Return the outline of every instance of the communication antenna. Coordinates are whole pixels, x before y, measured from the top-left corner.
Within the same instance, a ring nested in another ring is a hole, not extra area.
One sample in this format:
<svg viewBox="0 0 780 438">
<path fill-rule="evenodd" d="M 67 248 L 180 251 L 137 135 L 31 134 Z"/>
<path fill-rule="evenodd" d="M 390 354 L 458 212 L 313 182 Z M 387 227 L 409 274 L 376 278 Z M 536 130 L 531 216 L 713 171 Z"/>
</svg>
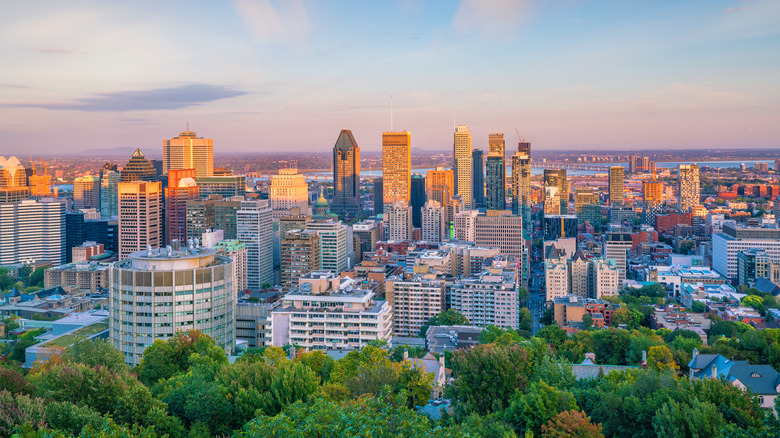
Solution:
<svg viewBox="0 0 780 438">
<path fill-rule="evenodd" d="M 390 95 L 390 131 L 393 132 L 393 97 L 394 96 Z"/>
</svg>

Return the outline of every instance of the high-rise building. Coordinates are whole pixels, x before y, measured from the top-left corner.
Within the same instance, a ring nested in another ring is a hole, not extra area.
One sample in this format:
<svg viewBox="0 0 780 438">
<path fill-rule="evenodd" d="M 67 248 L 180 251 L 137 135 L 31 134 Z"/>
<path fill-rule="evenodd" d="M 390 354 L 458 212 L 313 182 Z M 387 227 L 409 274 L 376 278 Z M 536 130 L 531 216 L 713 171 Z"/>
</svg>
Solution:
<svg viewBox="0 0 780 438">
<path fill-rule="evenodd" d="M 533 202 L 531 198 L 531 159 L 529 155 L 518 152 L 512 156 L 512 212 L 516 215 L 521 216 L 524 229 L 532 230 L 531 221 L 531 209 Z"/>
<path fill-rule="evenodd" d="M 636 172 L 641 173 L 646 173 L 655 172 L 655 164 L 651 161 L 649 157 L 638 157 L 636 161 Z"/>
<path fill-rule="evenodd" d="M 575 214 L 580 215 L 583 211 L 584 207 L 587 205 L 600 205 L 598 193 L 591 188 L 578 188 L 575 192 Z"/>
<path fill-rule="evenodd" d="M 712 235 L 712 266 L 714 270 L 730 280 L 736 280 L 738 276 L 738 255 L 740 251 L 746 251 L 755 248 L 763 249 L 772 261 L 776 263 L 780 262 L 780 228 L 768 226 L 759 227 L 753 226 L 746 226 L 730 221 L 723 221 L 722 232 Z"/>
<path fill-rule="evenodd" d="M 0 155 L 0 188 L 19 187 L 25 187 L 28 185 L 25 167 L 20 162 L 17 157 L 11 156 L 7 159 Z"/>
<path fill-rule="evenodd" d="M 680 164 L 678 167 L 678 205 L 680 213 L 689 211 L 691 207 L 700 203 L 700 181 L 699 166 L 695 164 Z"/>
<path fill-rule="evenodd" d="M 186 242 L 187 236 L 187 203 L 190 201 L 199 201 L 199 188 L 196 184 L 195 179 L 195 169 L 170 169 L 168 172 L 168 186 L 165 190 L 165 226 L 166 232 L 165 237 L 168 244 L 173 240 L 177 240 L 180 242 Z"/>
<path fill-rule="evenodd" d="M 66 262 L 66 248 L 65 205 L 57 200 L 49 198 L 45 198 L 39 201 L 29 199 L 14 203 L 0 204 L 0 265 L 24 263 L 49 262 L 56 266 Z"/>
<path fill-rule="evenodd" d="M 246 200 L 241 202 L 241 207 L 236 213 L 237 238 L 245 244 L 247 249 L 247 287 L 251 289 L 261 289 L 263 284 L 267 283 L 273 285 L 274 281 L 273 260 L 273 239 L 272 210 L 267 200 Z"/>
<path fill-rule="evenodd" d="M 630 233 L 620 232 L 608 232 L 605 239 L 603 252 L 605 261 L 614 260 L 615 266 L 617 267 L 618 275 L 617 281 L 620 288 L 622 288 L 623 282 L 626 278 L 628 252 L 632 246 L 632 238 Z"/>
<path fill-rule="evenodd" d="M 455 214 L 453 222 L 454 222 L 454 238 L 461 241 L 470 242 L 476 242 L 476 224 L 479 214 L 479 210 L 462 210 Z"/>
<path fill-rule="evenodd" d="M 663 204 L 664 194 L 664 187 L 662 181 L 644 181 L 642 184 L 644 202 L 646 207 L 650 207 L 657 206 Z"/>
<path fill-rule="evenodd" d="M 557 195 L 559 196 L 560 208 L 561 214 L 566 214 L 568 210 L 569 192 L 569 184 L 567 178 L 567 171 L 564 169 L 544 169 L 544 187 L 557 187 Z"/>
<path fill-rule="evenodd" d="M 421 228 L 422 221 L 421 218 L 422 209 L 427 200 L 426 191 L 426 177 L 416 173 L 411 176 L 411 200 L 410 205 L 412 209 L 412 222 L 414 228 Z"/>
<path fill-rule="evenodd" d="M 485 207 L 485 192 L 484 169 L 483 151 L 480 149 L 474 149 L 472 152 L 472 178 L 473 184 L 472 188 L 474 203 L 475 207 Z"/>
<path fill-rule="evenodd" d="M 142 151 L 137 148 L 132 155 L 131 158 L 121 171 L 121 182 L 148 181 L 154 181 L 156 178 L 156 172 L 150 160 L 146 159 Z"/>
<path fill-rule="evenodd" d="M 292 230 L 286 232 L 281 241 L 281 265 L 280 269 L 281 279 L 281 284 L 284 291 L 290 291 L 298 287 L 299 279 L 310 272 L 320 269 L 320 257 L 321 253 L 319 236 L 317 231 L 313 230 Z"/>
<path fill-rule="evenodd" d="M 100 209 L 101 217 L 106 219 L 118 216 L 118 185 L 121 180 L 121 174 L 115 170 L 103 169 L 101 170 L 100 187 Z"/>
<path fill-rule="evenodd" d="M 351 228 L 340 221 L 334 220 L 316 220 L 307 224 L 307 230 L 312 230 L 317 231 L 320 239 L 320 269 L 336 274 L 338 274 L 347 269 L 353 243 L 352 238 Z"/>
<path fill-rule="evenodd" d="M 393 310 L 393 335 L 398 336 L 406 336 L 410 337 L 419 336 L 421 327 L 431 318 L 445 310 L 445 282 L 440 280 L 425 279 L 421 277 L 405 280 L 398 276 L 390 276 L 385 283 L 385 292 L 386 298 Z"/>
<path fill-rule="evenodd" d="M 455 129 L 453 146 L 454 156 L 454 165 L 455 193 L 460 194 L 463 199 L 465 209 L 470 209 L 473 204 L 473 195 L 472 191 L 473 181 L 472 156 L 472 142 L 471 133 L 465 125 L 460 125 Z"/>
<path fill-rule="evenodd" d="M 561 215 L 561 200 L 559 192 L 558 187 L 552 186 L 545 186 L 544 189 L 544 201 L 543 210 L 545 215 Z"/>
<path fill-rule="evenodd" d="M 213 176 L 213 139 L 206 139 L 202 137 L 197 137 L 197 133 L 188 130 L 180 133 L 178 137 L 163 140 L 163 173 L 167 174 L 169 170 L 176 169 L 195 169 L 196 177 L 208 177 Z"/>
<path fill-rule="evenodd" d="M 246 193 L 246 176 L 242 175 L 221 175 L 223 176 L 196 177 L 196 182 L 200 189 L 200 198 L 205 199 L 213 195 L 219 195 L 224 198 L 228 198 L 237 196 L 244 197 Z"/>
<path fill-rule="evenodd" d="M 502 254 L 519 258 L 524 257 L 525 251 L 525 247 L 523 235 L 523 225 L 522 218 L 507 211 L 489 211 L 484 215 L 479 215 L 476 219 L 476 238 L 475 242 L 477 246 L 486 247 L 491 247 L 499 249 Z"/>
<path fill-rule="evenodd" d="M 429 200 L 422 209 L 422 226 L 421 228 L 422 240 L 432 243 L 440 243 L 445 236 L 446 231 L 445 210 L 438 201 Z"/>
<path fill-rule="evenodd" d="M 100 178 L 89 175 L 80 177 L 74 179 L 73 186 L 73 208 L 76 210 L 92 208 L 100 209 Z"/>
<path fill-rule="evenodd" d="M 376 245 L 382 238 L 382 222 L 380 221 L 370 219 L 366 219 L 352 226 L 354 236 L 360 240 L 361 250 L 362 253 L 374 251 L 376 249 Z"/>
<path fill-rule="evenodd" d="M 407 131 L 401 132 L 383 132 L 382 137 L 383 165 L 383 206 L 388 206 L 399 200 L 410 202 L 411 171 L 411 133 Z"/>
<path fill-rule="evenodd" d="M 576 215 L 562 215 L 552 214 L 554 215 L 545 214 L 542 221 L 543 235 L 543 241 L 549 241 L 564 238 L 577 238 L 577 227 L 578 219 Z"/>
<path fill-rule="evenodd" d="M 412 207 L 407 202 L 398 200 L 385 208 L 384 220 L 387 228 L 387 240 L 392 241 L 398 241 L 411 240 L 413 227 L 412 216 Z"/>
<path fill-rule="evenodd" d="M 237 218 L 236 213 L 241 207 L 241 202 L 245 199 L 242 197 L 235 197 L 223 199 L 220 195 L 212 195 L 207 199 L 188 201 L 186 205 L 186 235 L 187 239 L 197 238 L 200 239 L 205 231 L 212 229 L 224 230 L 224 239 L 229 240 L 237 239 Z"/>
<path fill-rule="evenodd" d="M 486 271 L 475 276 L 461 279 L 454 283 L 449 294 L 452 308 L 462 314 L 468 319 L 470 324 L 481 327 L 495 326 L 507 329 L 519 330 L 519 320 L 520 302 L 516 288 L 515 271 L 511 269 L 506 269 L 489 267 Z"/>
<path fill-rule="evenodd" d="M 149 246 L 153 248 L 160 248 L 163 243 L 163 219 L 162 215 L 163 201 L 162 184 L 158 182 L 137 181 L 119 183 L 118 188 L 119 212 L 119 259 L 123 259 L 133 252 L 141 251 Z"/>
<path fill-rule="evenodd" d="M 342 217 L 356 217 L 362 214 L 360 190 L 360 149 L 352 134 L 351 130 L 342 130 L 333 148 L 333 170 L 334 192 L 333 200 L 330 206 L 332 212 Z"/>
<path fill-rule="evenodd" d="M 613 259 L 596 259 L 590 261 L 590 276 L 593 282 L 591 288 L 591 298 L 601 299 L 602 297 L 613 296 L 617 296 L 623 288 L 623 282 L 620 278 L 620 272 L 617 266 L 617 261 Z"/>
<path fill-rule="evenodd" d="M 229 257 L 233 260 L 235 288 L 238 294 L 247 289 L 247 251 L 246 246 L 241 241 L 234 239 L 223 240 L 216 243 L 213 248 L 219 252 L 219 254 Z"/>
<path fill-rule="evenodd" d="M 609 170 L 609 201 L 611 206 L 621 206 L 624 202 L 624 168 L 621 166 L 611 166 Z"/>
<path fill-rule="evenodd" d="M 372 184 L 372 189 L 374 204 L 374 215 L 378 215 L 383 213 L 384 209 L 383 194 L 383 177 L 378 177 L 373 179 Z"/>
<path fill-rule="evenodd" d="M 427 171 L 426 185 L 427 199 L 437 201 L 444 207 L 448 205 L 450 200 L 455 193 L 454 184 L 454 172 L 450 169 L 445 169 L 442 167 L 438 167 L 434 170 Z"/>
<path fill-rule="evenodd" d="M 303 214 L 309 214 L 309 204 L 308 185 L 303 175 L 298 173 L 296 168 L 288 168 L 286 169 L 279 169 L 279 173 L 271 176 L 269 188 L 269 203 L 273 211 L 274 218 L 277 219 L 283 215 L 289 214 L 292 208 L 298 207 Z"/>
<path fill-rule="evenodd" d="M 492 210 L 502 210 L 506 208 L 506 172 L 505 143 L 502 133 L 489 134 L 489 152 L 486 160 L 485 173 L 486 190 L 485 203 L 487 209 Z"/>
<path fill-rule="evenodd" d="M 210 336 L 228 354 L 232 354 L 235 347 L 234 310 L 236 299 L 236 290 L 233 274 L 233 259 L 219 254 L 215 250 L 202 247 L 184 248 L 168 251 L 162 249 L 137 251 L 127 255 L 125 259 L 113 264 L 109 294 L 109 325 L 110 341 L 115 348 L 124 354 L 126 363 L 136 366 L 141 362 L 144 350 L 158 340 L 167 340 L 179 331 L 198 330 Z"/>
<path fill-rule="evenodd" d="M 628 161 L 629 167 L 628 172 L 631 174 L 636 174 L 637 172 L 637 156 L 632 154 L 633 155 L 629 155 L 629 163 Z"/>
<path fill-rule="evenodd" d="M 518 144 L 518 149 L 517 151 L 522 154 L 528 155 L 530 158 L 531 152 L 531 144 L 530 142 L 526 142 L 521 140 Z"/>
</svg>

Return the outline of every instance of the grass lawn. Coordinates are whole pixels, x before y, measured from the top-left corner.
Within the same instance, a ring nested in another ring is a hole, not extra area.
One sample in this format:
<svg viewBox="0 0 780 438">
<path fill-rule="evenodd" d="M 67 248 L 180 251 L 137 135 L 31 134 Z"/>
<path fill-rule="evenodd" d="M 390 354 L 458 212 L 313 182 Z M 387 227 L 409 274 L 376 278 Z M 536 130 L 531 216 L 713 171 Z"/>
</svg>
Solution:
<svg viewBox="0 0 780 438">
<path fill-rule="evenodd" d="M 82 328 L 70 334 L 62 336 L 47 343 L 44 345 L 52 345 L 65 348 L 83 339 L 107 329 L 109 326 L 108 322 L 100 322 Z"/>
</svg>

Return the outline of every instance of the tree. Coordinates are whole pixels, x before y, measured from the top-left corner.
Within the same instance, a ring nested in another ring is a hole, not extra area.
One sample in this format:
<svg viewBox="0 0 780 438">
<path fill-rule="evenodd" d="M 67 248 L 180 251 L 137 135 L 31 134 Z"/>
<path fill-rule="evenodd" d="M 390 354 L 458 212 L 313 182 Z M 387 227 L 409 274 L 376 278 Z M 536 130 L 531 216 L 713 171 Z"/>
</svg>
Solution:
<svg viewBox="0 0 780 438">
<path fill-rule="evenodd" d="M 593 424 L 588 416 L 584 412 L 573 410 L 566 410 L 550 420 L 547 424 L 542 426 L 542 438 L 603 438 L 604 436 L 601 431 L 603 427 L 599 424 Z"/>
<path fill-rule="evenodd" d="M 717 437 L 721 435 L 721 430 L 725 424 L 723 418 L 712 403 L 704 402 L 694 399 L 687 403 L 679 403 L 672 400 L 667 401 L 657 412 L 653 420 L 653 426 L 657 436 L 661 438 L 692 437 L 694 438 Z"/>
<path fill-rule="evenodd" d="M 567 333 L 562 329 L 556 325 L 552 324 L 543 327 L 536 332 L 536 337 L 543 339 L 547 342 L 555 346 L 556 348 L 560 346 L 566 341 L 567 337 Z"/>
<path fill-rule="evenodd" d="M 673 358 L 671 351 L 666 346 L 663 345 L 659 346 L 650 347 L 647 356 L 647 365 L 651 368 L 660 371 L 670 370 L 671 371 L 677 371 L 678 367 Z"/>
<path fill-rule="evenodd" d="M 576 381 L 576 377 L 573 373 L 573 368 L 571 363 L 565 359 L 557 360 L 547 353 L 535 366 L 532 377 L 532 381 L 536 382 L 541 381 L 558 389 L 569 389 L 573 387 Z"/>
<path fill-rule="evenodd" d="M 504 419 L 515 427 L 516 432 L 521 433 L 530 430 L 536 435 L 542 432 L 540 428 L 562 412 L 569 410 L 578 410 L 574 396 L 571 392 L 558 390 L 541 381 L 532 383 L 525 393 L 518 391 L 513 395 L 509 406 L 504 413 Z"/>
<path fill-rule="evenodd" d="M 699 301 L 694 301 L 691 307 L 691 311 L 695 313 L 704 313 L 706 310 L 706 305 Z"/>
<path fill-rule="evenodd" d="M 583 316 L 582 320 L 583 324 L 583 328 L 584 330 L 588 330 L 593 327 L 593 319 L 590 313 L 585 313 Z"/>
<path fill-rule="evenodd" d="M 522 339 L 518 332 L 511 328 L 507 329 L 500 328 L 494 325 L 490 325 L 480 333 L 480 343 L 484 344 L 495 343 L 499 345 L 504 345 L 504 346 L 518 343 Z"/>
<path fill-rule="evenodd" d="M 425 336 L 429 326 L 435 326 L 469 325 L 469 321 L 465 316 L 454 309 L 449 309 L 446 311 L 442 312 L 428 320 L 420 329 L 420 336 Z"/>
<path fill-rule="evenodd" d="M 79 406 L 69 402 L 54 402 L 45 404 L 45 418 L 48 427 L 52 429 L 71 436 L 77 436 L 85 426 L 90 425 L 93 427 L 100 428 L 105 420 L 99 413 L 89 407 Z"/>
<path fill-rule="evenodd" d="M 101 339 L 90 340 L 86 339 L 69 346 L 62 357 L 63 362 L 76 363 L 80 363 L 92 367 L 99 365 L 106 367 L 115 372 L 128 372 L 129 368 L 125 361 L 124 355 L 110 344 L 107 340 Z"/>
<path fill-rule="evenodd" d="M 766 308 L 763 298 L 759 296 L 755 295 L 749 295 L 742 298 L 741 303 L 744 307 L 745 306 L 751 307 L 761 312 L 765 312 Z"/>
<path fill-rule="evenodd" d="M 10 436 L 15 427 L 25 424 L 29 424 L 35 427 L 45 427 L 44 399 L 34 398 L 24 394 L 13 394 L 5 390 L 0 390 L 0 436 L 6 437 Z"/>
<path fill-rule="evenodd" d="M 167 341 L 158 340 L 145 350 L 142 360 L 136 370 L 139 380 L 148 386 L 187 371 L 196 360 L 210 360 L 218 364 L 227 363 L 227 358 L 223 349 L 216 346 L 213 339 L 197 330 L 183 332 L 178 332 Z"/>
<path fill-rule="evenodd" d="M 552 325 L 554 322 L 554 311 L 553 307 L 550 307 L 546 308 L 541 318 L 540 317 L 540 322 L 545 325 Z"/>
<path fill-rule="evenodd" d="M 14 346 L 11 355 L 11 359 L 20 362 L 25 362 L 26 358 L 26 348 L 39 343 L 35 338 L 45 333 L 47 331 L 43 328 L 33 330 L 29 331 L 21 335 Z"/>
<path fill-rule="evenodd" d="M 18 372 L 10 368 L 0 367 L 0 391 L 5 390 L 9 391 L 11 393 L 20 393 L 25 391 L 27 384 L 23 376 Z"/>
</svg>

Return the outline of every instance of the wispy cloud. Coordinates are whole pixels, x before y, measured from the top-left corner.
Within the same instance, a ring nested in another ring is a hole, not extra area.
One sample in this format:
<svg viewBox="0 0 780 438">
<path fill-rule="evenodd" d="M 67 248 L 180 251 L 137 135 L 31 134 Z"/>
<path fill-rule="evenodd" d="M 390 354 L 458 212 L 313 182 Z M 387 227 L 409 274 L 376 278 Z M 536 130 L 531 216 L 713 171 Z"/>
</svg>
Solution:
<svg viewBox="0 0 780 438">
<path fill-rule="evenodd" d="M 60 48 L 42 48 L 37 50 L 39 53 L 48 54 L 84 54 L 85 52 L 68 49 Z"/>
<path fill-rule="evenodd" d="M 452 24 L 454 29 L 463 33 L 477 32 L 492 37 L 507 37 L 519 28 L 518 24 L 526 20 L 529 13 L 530 5 L 527 0 L 463 0 L 458 8 Z"/>
<path fill-rule="evenodd" d="M 299 49 L 308 46 L 308 35 L 311 31 L 311 26 L 306 9 L 301 0 L 285 0 L 281 1 L 263 0 L 235 0 L 234 5 L 245 27 L 261 42 L 282 42 Z"/>
<path fill-rule="evenodd" d="M 220 86 L 205 84 L 191 84 L 172 88 L 165 88 L 136 91 L 123 91 L 111 93 L 100 93 L 93 97 L 82 98 L 71 103 L 8 103 L 3 106 L 38 108 L 53 110 L 72 110 L 92 112 L 114 112 L 156 110 L 173 110 L 214 101 L 243 95 L 248 93 Z"/>
<path fill-rule="evenodd" d="M 725 13 L 736 13 L 742 11 L 748 10 L 751 8 L 748 6 L 744 6 L 742 7 L 733 8 L 729 8 L 723 9 L 724 14 Z"/>
</svg>

